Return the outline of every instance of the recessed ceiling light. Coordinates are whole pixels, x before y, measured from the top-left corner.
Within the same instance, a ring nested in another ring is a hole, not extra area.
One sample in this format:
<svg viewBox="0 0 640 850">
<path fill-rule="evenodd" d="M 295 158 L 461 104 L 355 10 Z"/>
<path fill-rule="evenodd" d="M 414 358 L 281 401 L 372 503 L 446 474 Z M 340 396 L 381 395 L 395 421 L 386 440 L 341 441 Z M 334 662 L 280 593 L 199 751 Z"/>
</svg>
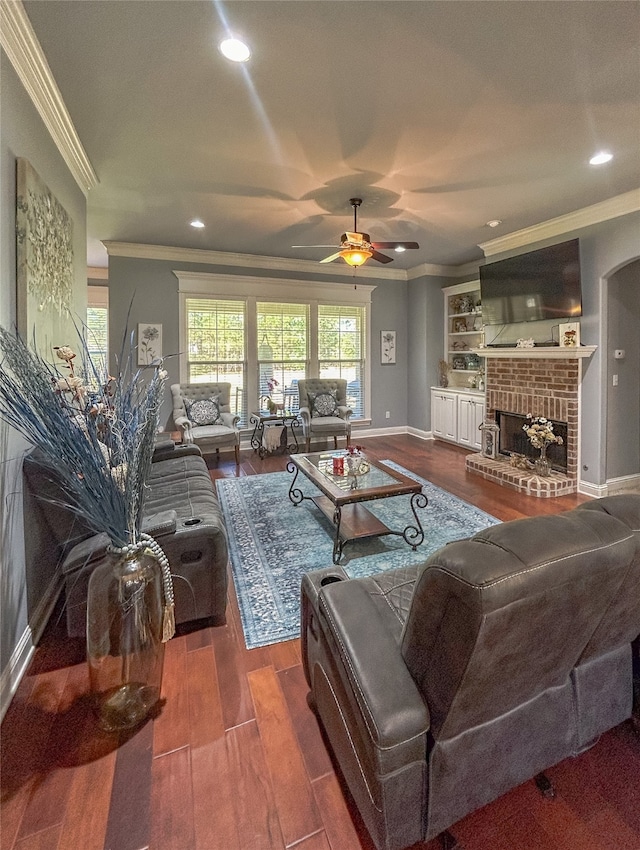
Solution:
<svg viewBox="0 0 640 850">
<path fill-rule="evenodd" d="M 494 219 L 495 220 L 491 220 L 486 223 L 486 226 L 493 228 L 497 227 L 498 226 L 503 223 L 502 220 Z"/>
<path fill-rule="evenodd" d="M 190 225 L 195 228 L 200 229 L 205 227 L 205 225 L 202 221 L 198 219 L 194 219 L 194 220 L 190 222 Z"/>
<path fill-rule="evenodd" d="M 249 47 L 243 42 L 235 38 L 229 38 L 224 40 L 220 43 L 219 48 L 223 55 L 230 60 L 236 62 L 246 62 L 250 57 L 251 53 Z"/>
<path fill-rule="evenodd" d="M 613 155 L 606 151 L 601 151 L 596 154 L 589 159 L 589 164 L 594 165 L 598 165 L 606 163 L 613 159 Z"/>
<path fill-rule="evenodd" d="M 400 253 L 405 252 L 406 250 L 405 246 L 401 245 L 399 245 L 395 248 L 395 252 Z"/>
</svg>

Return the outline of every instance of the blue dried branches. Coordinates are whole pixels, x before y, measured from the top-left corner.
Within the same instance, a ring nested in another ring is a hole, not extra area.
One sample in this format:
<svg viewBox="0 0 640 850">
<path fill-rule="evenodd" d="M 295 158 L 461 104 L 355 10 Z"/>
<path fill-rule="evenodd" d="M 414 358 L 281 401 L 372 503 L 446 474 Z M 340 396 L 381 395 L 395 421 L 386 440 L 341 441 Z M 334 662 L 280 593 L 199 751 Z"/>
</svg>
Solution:
<svg viewBox="0 0 640 850">
<path fill-rule="evenodd" d="M 113 379 L 92 361 L 85 342 L 81 340 L 82 377 L 75 374 L 73 351 L 66 346 L 56 351 L 68 374 L 51 366 L 19 337 L 0 327 L 0 415 L 40 451 L 41 458 L 60 487 L 60 504 L 81 517 L 95 533 L 106 532 L 114 546 L 120 547 L 139 541 L 145 484 L 150 469 L 166 374 L 162 368 L 154 368 L 147 381 L 142 381 L 142 372 L 132 370 L 132 351 L 120 375 Z M 87 383 L 99 388 L 94 391 L 87 388 Z"/>
</svg>

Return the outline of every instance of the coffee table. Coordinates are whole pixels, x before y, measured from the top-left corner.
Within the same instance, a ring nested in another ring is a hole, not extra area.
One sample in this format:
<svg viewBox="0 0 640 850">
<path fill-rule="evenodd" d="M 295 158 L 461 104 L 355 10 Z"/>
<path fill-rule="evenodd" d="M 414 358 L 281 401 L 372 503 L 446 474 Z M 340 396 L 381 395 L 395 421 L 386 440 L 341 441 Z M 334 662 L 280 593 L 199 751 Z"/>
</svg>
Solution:
<svg viewBox="0 0 640 850">
<path fill-rule="evenodd" d="M 422 490 L 421 484 L 382 463 L 369 461 L 369 472 L 355 476 L 347 474 L 333 475 L 333 452 L 293 455 L 287 465 L 287 470 L 294 475 L 289 491 L 289 498 L 295 507 L 305 500 L 312 500 L 334 526 L 333 562 L 338 565 L 345 543 L 364 538 L 391 534 L 401 536 L 414 552 L 424 539 L 424 533 L 416 510 L 426 508 L 428 501 Z M 410 505 L 415 524 L 410 523 L 402 530 L 390 529 L 361 503 L 400 495 L 410 495 Z M 300 473 L 315 484 L 322 494 L 318 496 L 306 496 L 296 484 Z"/>
</svg>

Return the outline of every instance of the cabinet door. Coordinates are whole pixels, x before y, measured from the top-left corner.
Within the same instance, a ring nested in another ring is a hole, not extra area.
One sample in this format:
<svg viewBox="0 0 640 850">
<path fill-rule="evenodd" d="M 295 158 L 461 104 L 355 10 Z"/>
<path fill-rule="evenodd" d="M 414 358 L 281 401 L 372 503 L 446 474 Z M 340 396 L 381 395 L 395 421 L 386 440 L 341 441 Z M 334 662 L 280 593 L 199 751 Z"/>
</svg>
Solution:
<svg viewBox="0 0 640 850">
<path fill-rule="evenodd" d="M 474 436 L 473 432 L 474 410 L 475 400 L 468 398 L 460 397 L 458 400 L 458 442 L 463 445 L 470 446 L 473 444 Z"/>
<path fill-rule="evenodd" d="M 458 401 L 458 442 L 463 445 L 480 450 L 481 448 L 481 433 L 478 426 L 483 422 L 484 416 L 484 405 L 483 401 L 473 398 L 468 398 L 460 397 Z"/>
<path fill-rule="evenodd" d="M 479 426 L 483 423 L 485 408 L 484 401 L 478 400 L 474 401 L 473 424 L 473 435 L 471 444 L 473 448 L 479 451 L 482 449 L 481 432 Z"/>
<path fill-rule="evenodd" d="M 432 428 L 434 436 L 440 437 L 444 439 L 457 440 L 457 407 L 455 394 L 437 393 L 432 395 Z"/>
</svg>

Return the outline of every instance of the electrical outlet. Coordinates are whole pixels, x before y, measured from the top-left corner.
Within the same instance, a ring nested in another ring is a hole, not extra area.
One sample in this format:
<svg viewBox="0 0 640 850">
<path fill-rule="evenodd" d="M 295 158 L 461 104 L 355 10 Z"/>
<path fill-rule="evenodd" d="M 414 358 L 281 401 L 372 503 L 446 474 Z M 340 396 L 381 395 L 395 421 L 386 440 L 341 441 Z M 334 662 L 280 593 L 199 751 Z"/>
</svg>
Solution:
<svg viewBox="0 0 640 850">
<path fill-rule="evenodd" d="M 390 417 L 390 411 L 386 411 L 385 416 L 386 419 L 389 419 Z"/>
<path fill-rule="evenodd" d="M 618 385 L 618 374 L 613 374 L 612 379 L 612 385 L 615 387 L 619 386 Z"/>
</svg>

